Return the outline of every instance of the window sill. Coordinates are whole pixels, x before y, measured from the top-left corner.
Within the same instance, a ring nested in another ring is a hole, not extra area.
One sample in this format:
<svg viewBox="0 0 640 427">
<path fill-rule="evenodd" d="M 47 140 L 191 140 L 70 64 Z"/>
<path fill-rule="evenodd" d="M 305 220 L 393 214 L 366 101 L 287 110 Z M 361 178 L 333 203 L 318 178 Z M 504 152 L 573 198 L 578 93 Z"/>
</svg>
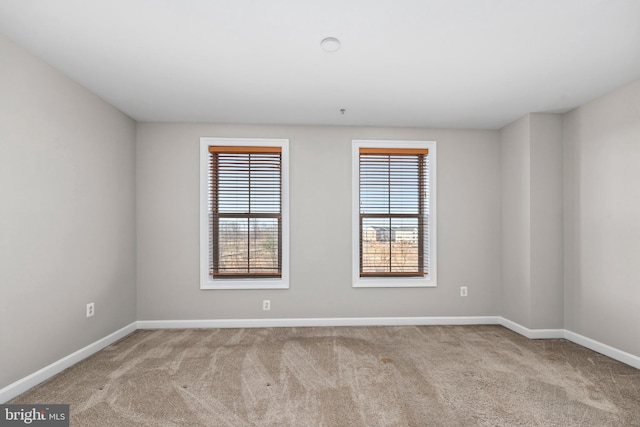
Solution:
<svg viewBox="0 0 640 427">
<path fill-rule="evenodd" d="M 436 282 L 427 277 L 414 278 L 404 277 L 385 278 L 375 277 L 364 278 L 360 277 L 357 277 L 353 279 L 352 287 L 357 288 L 414 288 L 418 287 L 427 288 L 433 288 L 437 287 Z"/>
<path fill-rule="evenodd" d="M 201 282 L 200 289 L 205 290 L 226 290 L 230 289 L 234 290 L 251 289 L 288 289 L 289 285 L 288 281 L 279 278 L 277 279 L 267 279 L 263 278 L 259 279 L 254 279 L 250 278 L 244 279 L 220 279 L 212 280 L 207 278 Z"/>
</svg>

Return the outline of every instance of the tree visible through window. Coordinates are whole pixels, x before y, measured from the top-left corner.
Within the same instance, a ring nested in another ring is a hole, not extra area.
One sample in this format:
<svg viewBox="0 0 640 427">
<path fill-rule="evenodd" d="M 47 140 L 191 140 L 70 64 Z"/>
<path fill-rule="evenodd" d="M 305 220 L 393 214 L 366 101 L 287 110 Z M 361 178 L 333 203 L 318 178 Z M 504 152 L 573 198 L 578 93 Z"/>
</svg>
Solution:
<svg viewBox="0 0 640 427">
<path fill-rule="evenodd" d="M 282 233 L 281 148 L 264 146 L 249 147 L 237 146 L 209 146 L 209 195 L 208 200 L 210 243 L 209 275 L 213 278 L 243 278 L 266 277 L 277 278 L 282 276 Z"/>
<path fill-rule="evenodd" d="M 429 247 L 424 240 L 428 238 L 429 222 L 429 162 L 428 149 L 404 149 L 372 148 L 360 147 L 359 152 L 359 213 L 360 277 L 379 277 L 410 276 L 423 277 L 429 273 Z"/>
</svg>

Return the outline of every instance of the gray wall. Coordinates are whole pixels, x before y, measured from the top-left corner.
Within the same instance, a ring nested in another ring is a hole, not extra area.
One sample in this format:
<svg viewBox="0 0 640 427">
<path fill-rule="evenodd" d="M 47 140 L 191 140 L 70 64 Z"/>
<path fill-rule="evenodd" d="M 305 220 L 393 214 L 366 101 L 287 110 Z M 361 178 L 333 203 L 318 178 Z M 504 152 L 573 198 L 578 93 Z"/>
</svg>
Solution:
<svg viewBox="0 0 640 427">
<path fill-rule="evenodd" d="M 537 329 L 558 329 L 563 327 L 563 197 L 562 174 L 562 116 L 555 114 L 529 114 L 501 130 L 502 204 L 502 313 L 504 317 L 528 328 Z"/>
<path fill-rule="evenodd" d="M 454 316 L 495 315 L 499 312 L 500 290 L 500 190 L 499 137 L 496 131 L 441 130 L 388 128 L 244 126 L 139 123 L 137 140 L 137 260 L 138 316 L 139 320 L 283 318 L 398 316 Z M 201 136 L 288 138 L 290 143 L 291 285 L 288 290 L 199 290 L 199 192 L 199 140 Z M 426 289 L 353 289 L 351 285 L 351 139 L 389 139 L 434 140 L 438 141 L 438 287 Z M 261 299 L 271 299 L 271 312 L 261 311 Z M 461 285 L 469 286 L 469 297 L 458 296 Z"/>
<path fill-rule="evenodd" d="M 531 212 L 530 131 L 530 116 L 528 115 L 502 129 L 500 134 L 501 144 L 501 185 L 502 197 L 501 201 L 502 247 L 502 293 L 502 315 L 508 319 L 529 328 L 531 320 L 530 305 L 531 294 L 530 290 L 531 282 L 531 237 L 530 232 Z"/>
<path fill-rule="evenodd" d="M 135 197 L 134 190 L 135 122 L 7 39 L 0 34 L 0 368 L 0 388 L 5 386 L 111 333 L 135 320 Z M 96 315 L 89 319 L 85 318 L 85 305 L 91 301 L 96 303 Z"/>
<path fill-rule="evenodd" d="M 531 236 L 531 320 L 530 329 L 560 329 L 564 327 L 563 310 L 564 295 L 563 290 L 563 219 L 562 114 L 530 114 L 531 156 L 531 192 L 531 224 L 530 228 Z"/>
<path fill-rule="evenodd" d="M 610 93 L 565 115 L 564 127 L 565 227 L 565 325 L 567 329 L 640 357 L 640 109 L 640 80 L 632 84 Z"/>
</svg>

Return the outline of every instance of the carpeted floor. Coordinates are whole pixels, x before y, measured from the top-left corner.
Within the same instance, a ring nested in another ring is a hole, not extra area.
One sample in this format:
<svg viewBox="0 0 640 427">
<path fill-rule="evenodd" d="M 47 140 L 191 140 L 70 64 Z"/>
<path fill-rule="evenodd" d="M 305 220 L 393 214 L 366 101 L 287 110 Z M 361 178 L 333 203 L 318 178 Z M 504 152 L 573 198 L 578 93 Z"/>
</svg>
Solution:
<svg viewBox="0 0 640 427">
<path fill-rule="evenodd" d="M 13 400 L 9 403 L 70 403 L 72 426 L 351 426 L 640 426 L 640 371 L 565 340 L 528 340 L 500 326 L 403 326 L 395 327 L 353 327 L 176 330 L 140 330 Z"/>
</svg>

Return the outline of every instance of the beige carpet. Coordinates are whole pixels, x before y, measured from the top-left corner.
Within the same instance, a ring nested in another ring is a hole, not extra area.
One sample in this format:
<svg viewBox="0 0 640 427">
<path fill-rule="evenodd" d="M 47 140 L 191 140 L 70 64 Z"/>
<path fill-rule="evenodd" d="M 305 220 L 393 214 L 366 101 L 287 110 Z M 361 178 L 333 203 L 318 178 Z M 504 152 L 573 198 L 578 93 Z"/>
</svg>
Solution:
<svg viewBox="0 0 640 427">
<path fill-rule="evenodd" d="M 564 340 L 529 340 L 499 326 L 457 326 L 439 327 L 407 326 L 399 327 L 358 327 L 184 330 L 140 330 L 13 400 L 11 403 L 70 403 L 72 426 L 453 426 L 640 426 L 640 371 Z"/>
</svg>

